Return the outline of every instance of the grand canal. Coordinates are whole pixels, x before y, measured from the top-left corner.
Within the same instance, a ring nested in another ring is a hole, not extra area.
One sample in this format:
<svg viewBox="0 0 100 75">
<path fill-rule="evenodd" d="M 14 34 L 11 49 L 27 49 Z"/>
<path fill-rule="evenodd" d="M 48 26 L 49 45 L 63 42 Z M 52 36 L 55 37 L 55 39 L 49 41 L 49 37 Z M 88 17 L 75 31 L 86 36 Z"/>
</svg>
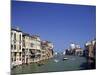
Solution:
<svg viewBox="0 0 100 75">
<path fill-rule="evenodd" d="M 29 64 L 27 65 L 23 65 L 17 66 L 11 70 L 12 75 L 19 74 L 23 74 L 34 73 L 49 72 L 65 71 L 82 70 L 87 69 L 83 66 L 86 66 L 84 65 L 86 62 L 86 58 L 77 56 L 74 56 L 70 55 L 72 56 L 67 55 L 66 58 L 67 56 L 68 60 L 64 60 L 63 62 L 63 57 L 65 57 L 65 56 L 58 54 L 60 55 L 58 55 L 51 59 L 45 61 L 44 64 L 39 66 L 38 64 L 34 63 Z"/>
</svg>

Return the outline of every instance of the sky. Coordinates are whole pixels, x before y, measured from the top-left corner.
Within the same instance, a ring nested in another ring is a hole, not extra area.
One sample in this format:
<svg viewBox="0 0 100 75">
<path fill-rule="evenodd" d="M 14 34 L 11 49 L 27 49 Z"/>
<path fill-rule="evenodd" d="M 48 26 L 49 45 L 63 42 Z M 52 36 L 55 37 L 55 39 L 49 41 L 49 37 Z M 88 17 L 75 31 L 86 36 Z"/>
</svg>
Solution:
<svg viewBox="0 0 100 75">
<path fill-rule="evenodd" d="M 89 41 L 95 38 L 96 36 L 96 7 L 94 6 L 79 5 L 63 4 L 48 3 L 32 2 L 14 1 L 12 1 L 11 6 L 11 25 L 14 26 L 18 27 L 24 32 L 28 33 L 32 35 L 36 34 L 40 36 L 41 40 L 47 40 L 53 42 L 54 46 L 54 50 L 59 52 L 60 50 L 61 52 L 63 51 L 67 48 L 69 48 L 70 43 L 74 43 L 78 44 L 82 47 L 84 47 L 84 43 L 85 45 L 86 41 Z"/>
</svg>

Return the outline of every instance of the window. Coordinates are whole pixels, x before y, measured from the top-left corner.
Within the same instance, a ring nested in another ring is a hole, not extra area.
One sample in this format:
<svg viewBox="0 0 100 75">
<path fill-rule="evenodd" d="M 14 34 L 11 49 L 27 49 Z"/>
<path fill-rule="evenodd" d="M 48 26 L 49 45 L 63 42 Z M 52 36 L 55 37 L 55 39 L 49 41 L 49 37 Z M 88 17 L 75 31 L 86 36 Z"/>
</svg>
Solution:
<svg viewBox="0 0 100 75">
<path fill-rule="evenodd" d="M 19 60 L 21 61 L 21 56 Z"/>
<path fill-rule="evenodd" d="M 16 33 L 14 33 L 14 43 L 16 43 Z"/>
<path fill-rule="evenodd" d="M 19 49 L 21 50 L 21 45 L 19 45 Z"/>
<path fill-rule="evenodd" d="M 21 42 L 21 35 L 20 33 L 19 38 L 20 44 Z"/>
<path fill-rule="evenodd" d="M 16 61 L 16 51 L 14 54 L 14 61 Z"/>
<path fill-rule="evenodd" d="M 16 50 L 16 45 L 14 45 L 14 50 Z"/>
<path fill-rule="evenodd" d="M 11 43 L 11 48 L 13 51 L 13 45 Z"/>
<path fill-rule="evenodd" d="M 16 40 L 16 33 L 14 33 L 14 40 Z"/>
<path fill-rule="evenodd" d="M 31 43 L 31 47 L 33 47 L 33 45 L 35 44 Z"/>
<path fill-rule="evenodd" d="M 17 53 L 15 51 L 14 56 L 15 58 Z"/>
<path fill-rule="evenodd" d="M 16 61 L 16 58 L 14 58 L 14 61 Z"/>
<path fill-rule="evenodd" d="M 25 42 L 23 42 L 23 46 L 25 47 Z"/>
<path fill-rule="evenodd" d="M 21 51 L 19 54 L 20 58 L 19 59 L 21 62 Z"/>
</svg>

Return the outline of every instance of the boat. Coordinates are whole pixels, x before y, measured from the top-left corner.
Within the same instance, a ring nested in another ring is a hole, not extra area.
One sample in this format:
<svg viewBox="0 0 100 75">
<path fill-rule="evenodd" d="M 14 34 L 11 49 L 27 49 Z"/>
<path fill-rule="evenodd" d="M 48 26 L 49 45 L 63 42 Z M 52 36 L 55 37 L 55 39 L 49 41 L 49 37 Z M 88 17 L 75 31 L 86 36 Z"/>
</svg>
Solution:
<svg viewBox="0 0 100 75">
<path fill-rule="evenodd" d="M 59 62 L 59 60 L 55 59 L 54 62 Z"/>
<path fill-rule="evenodd" d="M 64 57 L 63 60 L 68 60 L 68 58 Z"/>
</svg>

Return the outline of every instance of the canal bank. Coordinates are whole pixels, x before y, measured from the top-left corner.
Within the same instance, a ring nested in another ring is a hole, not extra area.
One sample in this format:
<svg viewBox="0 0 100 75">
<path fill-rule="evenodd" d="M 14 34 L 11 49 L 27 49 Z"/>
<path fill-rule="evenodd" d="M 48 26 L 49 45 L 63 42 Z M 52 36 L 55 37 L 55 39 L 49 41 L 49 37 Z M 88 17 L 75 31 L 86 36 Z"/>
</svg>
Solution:
<svg viewBox="0 0 100 75">
<path fill-rule="evenodd" d="M 53 58 L 45 61 L 43 65 L 39 65 L 36 63 L 27 64 L 26 66 L 26 64 L 18 66 L 17 66 L 11 70 L 12 75 L 19 74 L 26 74 L 35 73 L 50 72 L 65 71 L 81 70 L 85 70 L 86 68 L 85 69 L 86 64 L 85 64 L 87 61 L 85 57 L 73 56 L 69 55 L 65 56 L 69 59 L 67 60 L 63 60 L 64 55 L 63 57 L 63 55 L 58 55 Z M 57 62 L 54 61 L 57 60 Z"/>
</svg>

